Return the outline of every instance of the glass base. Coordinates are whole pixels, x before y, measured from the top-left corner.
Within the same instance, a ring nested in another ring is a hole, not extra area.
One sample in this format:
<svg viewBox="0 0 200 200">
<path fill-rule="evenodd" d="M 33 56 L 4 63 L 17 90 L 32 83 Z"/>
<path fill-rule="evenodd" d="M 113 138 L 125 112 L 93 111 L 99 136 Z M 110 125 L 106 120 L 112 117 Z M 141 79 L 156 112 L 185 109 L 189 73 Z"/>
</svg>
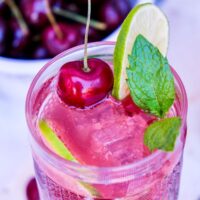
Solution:
<svg viewBox="0 0 200 200">
<path fill-rule="evenodd" d="M 54 181 L 43 172 L 39 167 L 36 162 L 34 164 L 36 172 L 36 178 L 38 183 L 40 196 L 40 200 L 115 200 L 123 200 L 162 200 L 177 200 L 178 198 L 179 186 L 180 180 L 180 176 L 182 165 L 182 158 L 181 160 L 175 167 L 173 171 L 169 176 L 165 176 L 161 178 L 158 182 L 159 183 L 153 184 L 153 185 L 152 189 L 147 191 L 142 194 L 140 194 L 132 196 L 128 196 L 121 198 L 111 198 L 113 199 L 105 198 L 97 198 L 85 197 L 70 191 L 61 186 Z M 131 193 L 131 187 L 132 189 L 132 193 L 134 189 L 134 185 L 130 184 L 133 186 L 129 186 L 128 193 L 132 194 Z"/>
</svg>

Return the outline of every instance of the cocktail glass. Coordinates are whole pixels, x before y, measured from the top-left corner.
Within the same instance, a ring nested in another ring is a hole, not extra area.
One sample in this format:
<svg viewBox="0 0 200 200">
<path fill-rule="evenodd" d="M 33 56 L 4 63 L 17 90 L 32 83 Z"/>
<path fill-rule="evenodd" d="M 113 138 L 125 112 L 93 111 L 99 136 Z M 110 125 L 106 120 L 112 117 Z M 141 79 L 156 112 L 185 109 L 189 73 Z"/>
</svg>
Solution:
<svg viewBox="0 0 200 200">
<path fill-rule="evenodd" d="M 177 73 L 172 69 L 174 75 L 176 91 L 176 99 L 173 106 L 170 111 L 169 116 L 180 116 L 182 119 L 182 126 L 180 130 L 180 134 L 173 152 L 168 152 L 156 151 L 150 154 L 143 144 L 143 132 L 147 125 L 147 116 L 142 112 L 138 112 L 126 117 L 123 110 L 115 100 L 111 97 L 97 105 L 92 109 L 83 110 L 66 107 L 55 93 L 55 84 L 56 76 L 61 66 L 66 62 L 83 59 L 84 46 L 78 46 L 67 51 L 57 56 L 44 66 L 34 79 L 28 93 L 26 105 L 26 115 L 28 124 L 30 131 L 30 138 L 37 182 L 41 200 L 109 199 L 154 200 L 176 200 L 178 196 L 181 168 L 187 127 L 186 123 L 187 111 L 187 96 L 183 85 Z M 85 160 L 92 159 L 93 154 L 91 152 L 99 153 L 99 157 L 94 158 L 90 165 L 86 165 L 65 160 L 54 153 L 41 137 L 38 128 L 38 120 L 41 118 L 48 118 L 52 126 L 55 126 L 61 137 L 67 138 L 66 129 L 73 135 L 75 141 L 68 144 L 70 146 L 76 145 L 80 147 L 76 152 L 76 156 L 85 155 Z M 89 43 L 88 50 L 89 57 L 93 57 L 102 59 L 112 67 L 113 54 L 115 43 L 108 42 Z M 101 154 L 106 148 L 110 150 L 101 159 Z M 133 118 L 134 123 L 129 126 Z M 129 163 L 129 159 L 135 160 Z M 95 161 L 98 166 L 95 166 Z"/>
</svg>

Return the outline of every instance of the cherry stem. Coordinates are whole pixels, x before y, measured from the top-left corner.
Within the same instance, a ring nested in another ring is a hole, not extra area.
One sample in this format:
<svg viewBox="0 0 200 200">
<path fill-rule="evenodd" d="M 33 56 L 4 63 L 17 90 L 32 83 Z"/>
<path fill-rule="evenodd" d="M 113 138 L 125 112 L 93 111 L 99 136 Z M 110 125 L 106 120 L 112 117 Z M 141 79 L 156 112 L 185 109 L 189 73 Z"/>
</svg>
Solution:
<svg viewBox="0 0 200 200">
<path fill-rule="evenodd" d="M 87 20 L 86 29 L 84 42 L 85 46 L 84 49 L 84 65 L 83 69 L 85 72 L 89 72 L 90 70 L 89 66 L 88 65 L 88 50 L 87 52 L 88 48 L 88 41 L 89 29 L 90 25 L 91 13 L 91 0 L 88 0 L 88 7 Z"/>
<path fill-rule="evenodd" d="M 53 7 L 53 12 L 56 14 L 61 16 L 75 21 L 80 23 L 85 24 L 87 23 L 87 19 L 86 17 L 76 13 L 72 12 L 68 10 L 61 9 L 57 7 L 55 7 L 54 9 Z M 92 27 L 98 30 L 106 30 L 107 26 L 105 23 L 92 19 L 90 21 L 90 27 Z"/>
<path fill-rule="evenodd" d="M 19 25 L 21 28 L 22 31 L 26 36 L 29 32 L 29 30 L 27 25 L 21 13 L 21 12 L 16 4 L 13 0 L 4 0 L 4 2 L 8 5 L 16 19 L 19 24 Z"/>
<path fill-rule="evenodd" d="M 45 0 L 44 3 L 45 1 L 45 5 L 47 16 L 49 20 L 49 21 L 51 24 L 55 32 L 58 39 L 62 39 L 63 38 L 63 34 L 60 28 L 57 23 L 55 18 L 52 12 L 50 5 L 49 0 Z"/>
</svg>

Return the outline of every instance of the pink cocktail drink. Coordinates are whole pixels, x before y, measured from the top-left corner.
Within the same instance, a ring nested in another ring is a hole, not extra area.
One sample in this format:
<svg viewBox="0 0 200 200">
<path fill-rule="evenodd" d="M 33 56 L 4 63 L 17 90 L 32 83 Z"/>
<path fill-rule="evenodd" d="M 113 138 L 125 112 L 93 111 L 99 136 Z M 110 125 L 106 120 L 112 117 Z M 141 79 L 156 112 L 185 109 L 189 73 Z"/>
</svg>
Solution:
<svg viewBox="0 0 200 200">
<path fill-rule="evenodd" d="M 175 79 L 176 95 L 176 99 L 167 116 L 180 116 L 182 120 L 182 124 L 174 151 L 169 153 L 157 150 L 152 152 L 143 144 L 144 132 L 147 127 L 157 119 L 151 115 L 146 113 L 136 106 L 130 96 L 121 101 L 114 99 L 110 93 L 104 98 L 93 106 L 82 109 L 67 105 L 60 98 L 57 91 L 58 74 L 62 65 L 70 61 L 83 59 L 83 46 L 81 46 L 67 51 L 55 58 L 44 67 L 35 78 L 29 92 L 27 102 L 27 118 L 29 127 L 31 131 L 31 139 L 32 149 L 37 181 L 41 199 L 45 200 L 104 199 L 159 200 L 173 200 L 177 199 L 178 193 L 183 151 L 186 134 L 186 126 L 187 100 L 185 91 L 181 81 L 174 70 L 173 73 Z M 45 121 L 52 130 L 76 159 L 76 162 L 66 160 L 60 157 L 42 135 L 38 125 L 41 120 Z M 90 57 L 97 57 L 107 62 L 112 69 L 113 52 L 115 44 L 106 42 L 90 44 L 88 50 Z"/>
</svg>

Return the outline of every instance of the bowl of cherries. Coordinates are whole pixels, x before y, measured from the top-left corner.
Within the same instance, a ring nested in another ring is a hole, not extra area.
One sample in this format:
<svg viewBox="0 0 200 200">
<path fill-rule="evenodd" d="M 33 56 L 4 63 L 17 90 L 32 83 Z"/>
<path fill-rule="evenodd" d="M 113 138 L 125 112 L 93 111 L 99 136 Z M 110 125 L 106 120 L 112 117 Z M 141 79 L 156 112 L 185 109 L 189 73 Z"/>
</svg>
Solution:
<svg viewBox="0 0 200 200">
<path fill-rule="evenodd" d="M 47 60 L 68 49 L 84 43 L 84 38 L 87 19 L 87 0 L 0 0 L 0 94 L 2 97 L 6 92 L 8 97 L 16 95 L 13 91 L 8 90 L 7 87 L 14 84 L 21 92 L 16 94 L 19 96 L 24 93 L 23 98 L 33 77 L 38 71 L 47 61 Z M 93 42 L 113 38 L 124 19 L 133 6 L 139 1 L 137 0 L 92 0 L 92 11 L 89 35 L 89 42 Z"/>
<path fill-rule="evenodd" d="M 18 72 L 31 73 L 31 72 L 35 73 L 35 66 L 42 66 L 38 64 L 38 60 L 42 60 L 50 58 L 70 48 L 84 43 L 85 27 L 87 16 L 87 0 L 0 0 L 0 71 Z M 103 40 L 109 37 L 120 25 L 127 14 L 134 5 L 137 0 L 125 0 L 121 1 L 117 0 L 92 0 L 92 16 L 89 34 L 89 42 L 93 42 Z M 6 67 L 6 62 L 9 63 Z M 37 62 L 37 64 L 32 62 Z"/>
<path fill-rule="evenodd" d="M 87 0 L 0 0 L 0 86 L 0 95 L 2 89 L 6 87 L 12 81 L 9 77 L 9 83 L 5 82 L 8 76 L 12 75 L 13 81 L 18 81 L 16 85 L 27 88 L 34 74 L 45 64 L 47 60 L 68 49 L 84 43 L 84 39 L 87 16 Z M 138 0 L 92 0 L 92 12 L 89 35 L 89 42 L 93 42 L 103 40 L 108 40 L 114 34 L 121 24 L 128 13 Z M 26 77 L 27 83 L 23 82 L 21 77 Z"/>
</svg>

